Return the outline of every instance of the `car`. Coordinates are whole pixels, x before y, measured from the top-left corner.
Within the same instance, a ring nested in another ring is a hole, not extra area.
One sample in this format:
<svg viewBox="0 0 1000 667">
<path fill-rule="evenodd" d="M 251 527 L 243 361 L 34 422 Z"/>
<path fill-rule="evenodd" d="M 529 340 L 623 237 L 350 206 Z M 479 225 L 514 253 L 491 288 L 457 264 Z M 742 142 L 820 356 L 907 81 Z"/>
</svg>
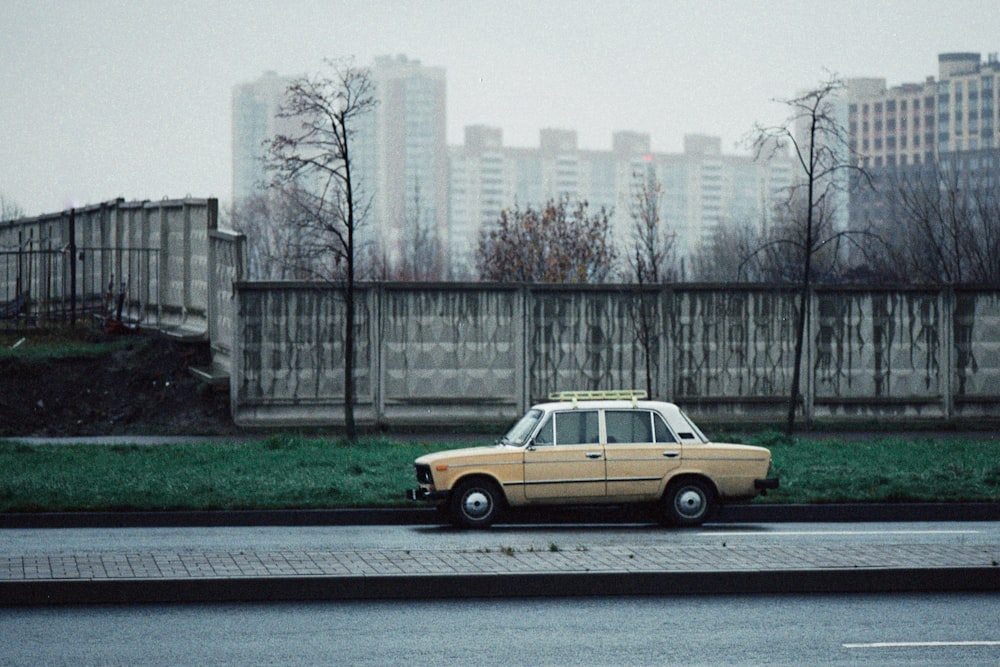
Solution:
<svg viewBox="0 0 1000 667">
<path fill-rule="evenodd" d="M 549 395 L 549 402 L 535 405 L 493 446 L 449 450 L 423 455 L 414 461 L 418 487 L 407 490 L 407 499 L 435 504 L 457 527 L 484 528 L 496 522 L 506 509 L 556 505 L 643 504 L 655 506 L 662 523 L 678 526 L 698 526 L 711 517 L 722 503 L 753 498 L 779 486 L 779 480 L 773 476 L 770 450 L 750 445 L 711 442 L 680 408 L 673 403 L 649 400 L 643 390 L 557 392 Z"/>
</svg>

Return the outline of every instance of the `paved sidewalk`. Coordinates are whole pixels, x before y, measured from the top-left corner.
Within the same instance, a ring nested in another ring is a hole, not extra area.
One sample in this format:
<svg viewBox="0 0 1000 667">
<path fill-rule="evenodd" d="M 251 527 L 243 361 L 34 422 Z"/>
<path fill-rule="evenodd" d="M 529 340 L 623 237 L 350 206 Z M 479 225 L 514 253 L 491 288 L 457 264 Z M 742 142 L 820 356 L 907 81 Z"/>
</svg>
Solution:
<svg viewBox="0 0 1000 667">
<path fill-rule="evenodd" d="M 910 544 L 865 546 L 705 546 L 607 547 L 558 550 L 387 550 L 175 551 L 147 552 L 105 551 L 24 556 L 0 554 L 0 605 L 394 599 L 608 595 L 748 594 L 931 591 L 1000 591 L 1000 545 L 970 545 Z"/>
</svg>

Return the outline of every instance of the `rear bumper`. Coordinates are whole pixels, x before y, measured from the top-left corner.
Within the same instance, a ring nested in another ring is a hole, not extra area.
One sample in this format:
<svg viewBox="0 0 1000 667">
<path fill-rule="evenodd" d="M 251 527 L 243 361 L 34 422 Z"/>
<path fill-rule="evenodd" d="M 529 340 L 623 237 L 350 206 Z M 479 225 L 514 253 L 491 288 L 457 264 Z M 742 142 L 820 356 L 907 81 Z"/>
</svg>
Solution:
<svg viewBox="0 0 1000 667">
<path fill-rule="evenodd" d="M 433 491 L 422 487 L 420 488 L 406 490 L 406 498 L 411 501 L 437 502 L 447 499 L 448 495 L 448 491 Z"/>
</svg>

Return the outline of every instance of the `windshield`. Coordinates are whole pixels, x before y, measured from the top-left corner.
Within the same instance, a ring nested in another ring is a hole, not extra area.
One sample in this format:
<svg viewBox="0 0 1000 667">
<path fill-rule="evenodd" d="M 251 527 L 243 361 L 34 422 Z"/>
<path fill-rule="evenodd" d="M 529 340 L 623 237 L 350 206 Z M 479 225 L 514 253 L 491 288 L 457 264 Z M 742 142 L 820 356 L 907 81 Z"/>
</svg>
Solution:
<svg viewBox="0 0 1000 667">
<path fill-rule="evenodd" d="M 520 446 L 524 444 L 533 431 L 543 413 L 541 410 L 533 409 L 527 412 L 507 433 L 500 441 L 501 444 Z"/>
</svg>

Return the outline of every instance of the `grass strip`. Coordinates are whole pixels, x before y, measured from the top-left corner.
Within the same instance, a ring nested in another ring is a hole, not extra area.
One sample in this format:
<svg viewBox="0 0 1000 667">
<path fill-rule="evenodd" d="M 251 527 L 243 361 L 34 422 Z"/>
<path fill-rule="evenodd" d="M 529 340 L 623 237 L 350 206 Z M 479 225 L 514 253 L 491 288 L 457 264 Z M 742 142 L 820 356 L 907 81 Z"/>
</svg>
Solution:
<svg viewBox="0 0 1000 667">
<path fill-rule="evenodd" d="M 404 443 L 382 438 L 365 439 L 351 445 L 339 440 L 282 435 L 246 442 L 162 445 L 36 445 L 0 442 L 0 511 L 10 512 L 388 507 L 406 505 L 404 490 L 416 485 L 411 462 L 419 455 L 444 448 L 439 443 Z M 891 502 L 1000 502 L 1000 443 L 986 441 L 887 437 L 860 441 L 789 439 L 775 434 L 758 434 L 746 442 L 770 447 L 782 488 L 755 502 L 788 503 Z"/>
</svg>

